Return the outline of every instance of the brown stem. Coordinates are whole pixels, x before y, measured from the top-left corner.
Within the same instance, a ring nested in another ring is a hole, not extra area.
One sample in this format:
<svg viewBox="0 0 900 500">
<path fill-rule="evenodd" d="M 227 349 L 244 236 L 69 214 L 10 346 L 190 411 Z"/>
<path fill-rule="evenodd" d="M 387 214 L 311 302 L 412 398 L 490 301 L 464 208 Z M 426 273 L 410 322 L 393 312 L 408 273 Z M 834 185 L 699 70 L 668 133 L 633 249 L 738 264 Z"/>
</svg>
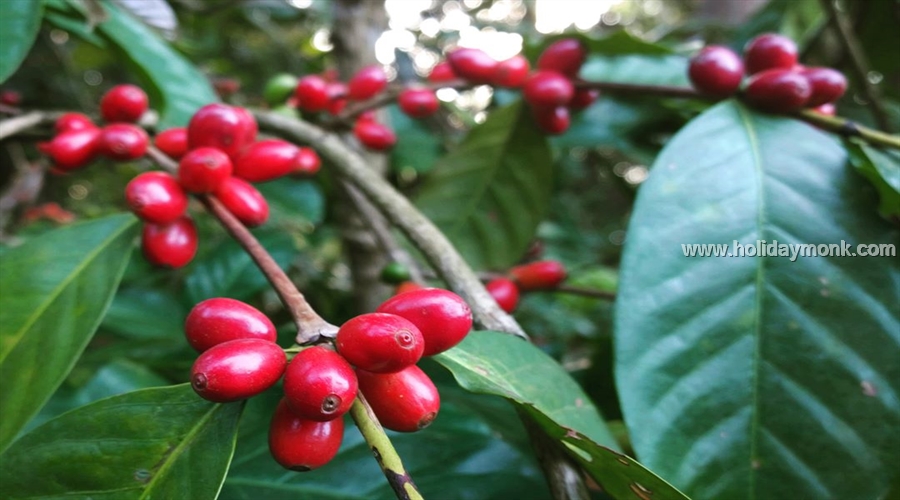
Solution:
<svg viewBox="0 0 900 500">
<path fill-rule="evenodd" d="M 404 90 L 405 86 L 392 86 L 387 90 L 368 100 L 348 105 L 344 110 L 335 117 L 336 121 L 348 124 L 355 118 L 367 111 L 382 107 L 396 100 L 400 93 Z M 460 79 L 445 82 L 421 84 L 419 87 L 434 90 L 445 88 L 465 89 L 473 87 L 472 83 Z"/>
<path fill-rule="evenodd" d="M 552 498 L 558 500 L 588 499 L 590 496 L 585 483 L 581 475 L 581 469 L 567 453 L 557 441 L 548 436 L 542 428 L 523 410 L 517 406 L 516 411 L 526 430 L 536 457 L 546 477 Z"/>
<path fill-rule="evenodd" d="M 713 101 L 723 100 L 723 98 L 703 94 L 692 88 L 677 86 L 655 85 L 647 85 L 597 81 L 577 80 L 573 82 L 576 88 L 596 89 L 606 93 L 615 94 L 641 96 L 649 96 L 666 97 L 699 99 Z"/>
<path fill-rule="evenodd" d="M 315 342 L 324 337 L 332 338 L 336 335 L 337 327 L 325 321 L 309 304 L 303 295 L 266 250 L 246 227 L 212 195 L 198 195 L 197 197 L 205 207 L 222 225 L 229 233 L 248 253 L 271 284 L 290 313 L 297 327 L 296 342 L 301 345 Z M 148 156 L 162 167 L 171 172 L 177 171 L 178 164 L 155 147 L 149 147 Z"/>
<path fill-rule="evenodd" d="M 316 126 L 269 112 L 255 112 L 260 127 L 297 142 L 315 145 L 316 150 L 331 162 L 332 166 L 349 182 L 355 186 L 420 249 L 444 281 L 472 307 L 476 321 L 488 329 L 509 333 L 524 339 L 528 338 L 517 322 L 500 308 L 481 283 L 476 275 L 444 234 L 405 197 L 394 189 L 388 182 L 367 168 L 364 160 L 344 143 L 338 136 L 328 133 Z"/>
<path fill-rule="evenodd" d="M 36 126 L 47 123 L 51 123 L 57 119 L 60 113 L 41 111 L 35 111 L 5 119 L 0 122 L 0 140 L 16 135 L 29 129 Z"/>
<path fill-rule="evenodd" d="M 832 25 L 849 57 L 856 79 L 861 86 L 877 124 L 880 129 L 890 132 L 891 126 L 887 111 L 882 101 L 879 88 L 868 79 L 869 67 L 867 58 L 860 42 L 856 36 L 850 21 L 846 15 L 838 7 L 835 0 L 819 0 L 823 7 L 828 14 Z"/>
</svg>

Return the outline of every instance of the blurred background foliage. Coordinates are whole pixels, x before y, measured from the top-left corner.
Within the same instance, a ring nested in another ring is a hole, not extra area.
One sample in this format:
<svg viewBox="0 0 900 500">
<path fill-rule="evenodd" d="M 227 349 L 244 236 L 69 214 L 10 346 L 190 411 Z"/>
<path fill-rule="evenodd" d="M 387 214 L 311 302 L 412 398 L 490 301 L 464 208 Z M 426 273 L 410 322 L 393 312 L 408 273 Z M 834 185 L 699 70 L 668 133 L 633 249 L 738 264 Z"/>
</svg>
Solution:
<svg viewBox="0 0 900 500">
<path fill-rule="evenodd" d="M 738 48 L 759 32 L 777 31 L 797 39 L 806 63 L 836 67 L 851 75 L 848 57 L 827 26 L 827 18 L 818 0 L 459 0 L 384 0 L 390 25 L 372 49 L 395 80 L 421 80 L 447 51 L 457 46 L 479 46 L 500 60 L 522 51 L 531 59 L 560 33 L 584 37 L 592 51 L 582 73 L 583 78 L 686 86 L 686 59 L 706 43 L 726 43 Z M 665 140 L 703 108 L 697 102 L 604 96 L 577 117 L 568 133 L 552 139 L 554 192 L 549 213 L 525 259 L 537 257 L 559 259 L 567 265 L 574 284 L 614 292 L 617 265 L 634 196 Z M 186 312 L 200 299 L 225 295 L 254 303 L 283 325 L 281 344 L 290 345 L 293 334 L 288 316 L 249 259 L 208 217 L 198 217 L 201 240 L 199 256 L 186 268 L 165 272 L 153 269 L 141 258 L 133 258 L 122 286 L 89 349 L 40 419 L 99 397 L 139 387 L 184 381 L 195 355 L 182 339 L 181 323 Z M 262 96 L 268 79 L 283 72 L 298 76 L 335 68 L 330 37 L 334 3 L 328 0 L 120 0 L 115 3 L 168 42 L 209 81 L 197 81 L 198 88 L 213 88 L 225 102 L 254 107 L 268 106 Z M 48 12 L 37 41 L 21 68 L 1 88 L 21 93 L 23 109 L 79 110 L 97 116 L 99 96 L 115 84 L 132 81 L 149 87 L 148 74 L 135 70 L 134 55 L 115 50 L 109 35 L 66 14 L 74 8 L 96 23 L 98 2 L 53 0 L 45 3 Z M 352 301 L 350 273 L 332 211 L 335 195 L 327 166 L 315 180 L 287 179 L 261 187 L 274 209 L 271 222 L 254 233 L 291 273 L 315 308 L 336 325 L 360 312 Z M 528 295 L 515 315 L 536 342 L 574 374 L 609 419 L 621 419 L 611 374 L 611 303 L 554 292 Z M 461 93 L 444 88 L 442 114 L 423 123 L 410 120 L 391 107 L 389 117 L 401 141 L 392 153 L 389 175 L 398 188 L 414 196 L 437 159 L 456 146 L 470 126 L 484 122 L 491 109 L 518 99 L 517 93 L 479 88 Z M 34 216 L 33 208 L 54 201 L 79 219 L 125 210 L 121 192 L 130 178 L 150 165 L 141 161 L 125 166 L 102 165 L 73 175 L 47 175 L 33 199 L 2 209 L 0 236 L 8 243 L 54 228 L 58 222 Z M 498 459 L 514 465 L 527 482 L 513 492 L 541 497 L 543 487 L 519 429 L 505 429 L 490 402 L 452 388 L 446 376 L 433 369 L 449 404 L 430 439 L 442 440 L 444 427 L 471 435 L 473 450 L 459 450 L 454 467 L 465 473 Z M 900 37 L 897 2 L 886 0 L 854 0 L 843 3 L 860 36 L 873 70 L 866 77 L 882 89 L 894 124 L 900 115 Z M 21 136 L 0 146 L 0 189 L 7 189 L 18 167 L 41 160 L 32 143 L 45 136 Z M 872 124 L 859 83 L 851 78 L 851 89 L 838 106 L 838 113 Z M 442 488 L 441 478 L 413 471 L 418 482 Z M 257 474 L 252 464 L 235 465 L 238 477 Z M 358 438 L 348 438 L 350 454 L 363 455 Z M 237 481 L 226 488 L 226 496 L 243 497 Z M 500 435 L 510 444 L 485 444 L 478 440 Z M 407 447 L 401 439 L 401 453 L 415 453 L 416 444 Z M 151 105 L 159 107 L 161 96 L 151 95 Z M 145 41 L 131 40 L 138 52 Z M 245 434 L 259 431 L 249 424 Z"/>
</svg>

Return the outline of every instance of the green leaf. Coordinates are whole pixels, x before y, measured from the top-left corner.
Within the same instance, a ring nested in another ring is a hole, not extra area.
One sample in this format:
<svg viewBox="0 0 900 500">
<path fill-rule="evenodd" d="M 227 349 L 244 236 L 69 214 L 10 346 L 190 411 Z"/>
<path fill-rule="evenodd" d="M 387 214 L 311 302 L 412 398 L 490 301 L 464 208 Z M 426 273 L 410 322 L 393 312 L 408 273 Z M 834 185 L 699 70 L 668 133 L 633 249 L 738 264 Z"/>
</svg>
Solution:
<svg viewBox="0 0 900 500">
<path fill-rule="evenodd" d="M 458 148 L 440 160 L 424 183 L 415 203 L 454 243 L 469 263 L 478 268 L 505 268 L 517 261 L 526 249 L 548 209 L 552 187 L 552 160 L 546 138 L 537 128 L 524 104 L 518 103 L 492 112 L 487 121 L 473 128 Z"/>
<path fill-rule="evenodd" d="M 611 56 L 629 54 L 638 54 L 662 56 L 663 55 L 672 54 L 672 50 L 662 45 L 646 41 L 630 33 L 626 29 L 622 29 L 610 35 L 599 39 L 586 39 L 586 44 L 588 48 L 588 53 L 592 55 L 602 55 Z"/>
<path fill-rule="evenodd" d="M 18 68 L 24 60 L 36 39 L 40 26 L 43 8 L 42 2 L 31 0 L 5 0 L 0 3 L 0 83 L 6 81 Z"/>
<path fill-rule="evenodd" d="M 187 312 L 181 303 L 169 291 L 149 287 L 135 286 L 121 289 L 116 295 L 101 325 L 104 330 L 112 331 L 125 338 L 137 339 L 181 337 Z"/>
<path fill-rule="evenodd" d="M 439 139 L 429 128 L 426 121 L 411 118 L 400 110 L 398 106 L 392 104 L 388 109 L 391 124 L 397 135 L 403 139 L 398 142 L 391 151 L 392 168 L 397 172 L 402 174 L 405 169 L 412 169 L 418 173 L 424 173 L 430 171 L 440 157 L 441 143 Z"/>
<path fill-rule="evenodd" d="M 729 100 L 701 114 L 667 144 L 640 190 L 628 231 L 616 307 L 615 344 L 617 389 L 638 459 L 694 498 L 840 498 L 873 499 L 884 493 L 900 465 L 900 362 L 900 285 L 900 262 L 894 257 L 685 257 L 682 244 L 747 244 L 763 239 L 769 244 L 850 244 L 898 244 L 898 232 L 874 214 L 875 202 L 870 190 L 849 166 L 846 152 L 835 139 L 799 121 L 756 114 Z"/>
<path fill-rule="evenodd" d="M 564 443 L 573 451 L 572 455 L 583 466 L 585 470 L 609 495 L 617 500 L 688 500 L 688 497 L 633 459 L 612 449 L 597 444 L 581 433 L 561 426 L 541 412 L 531 408 L 526 408 L 535 420 L 554 438 Z"/>
<path fill-rule="evenodd" d="M 880 201 L 878 209 L 882 216 L 900 218 L 900 151 L 890 150 L 873 147 L 862 141 L 854 140 L 845 140 L 845 145 L 850 155 L 850 162 L 862 176 L 869 180 L 877 191 Z"/>
<path fill-rule="evenodd" d="M 164 129 L 177 126 L 185 126 L 193 114 L 199 107 L 218 100 L 205 75 L 201 72 L 144 24 L 107 2 L 104 6 L 109 19 L 99 24 L 98 30 L 115 45 L 119 47 L 152 86 L 151 91 L 154 105 L 160 108 L 161 114 L 158 129 Z"/>
<path fill-rule="evenodd" d="M 589 81 L 598 81 L 622 83 L 654 85 L 665 85 L 687 87 L 691 86 L 688 76 L 688 59 L 683 56 L 670 54 L 660 55 L 642 55 L 626 55 L 593 57 L 585 63 L 580 72 L 582 78 Z"/>
<path fill-rule="evenodd" d="M 558 363 L 532 344 L 507 334 L 488 331 L 477 331 L 470 334 L 456 347 L 433 358 L 451 372 L 462 387 L 472 392 L 502 396 L 520 405 L 527 405 L 545 414 L 560 425 L 581 432 L 597 442 L 615 448 L 615 441 L 597 409 L 579 386 Z"/>
<path fill-rule="evenodd" d="M 40 409 L 69 372 L 95 331 L 115 292 L 131 254 L 137 219 L 130 215 L 123 214 L 74 225 L 47 233 L 4 253 L 0 273 L 1 288 L 0 309 L 0 379 L 8 382 L 0 384 L 0 407 L 4 410 L 0 421 L 0 450 L 5 449 L 30 418 Z"/>
<path fill-rule="evenodd" d="M 2 455 L 3 467 L 0 471 L 0 490 L 9 498 L 60 498 L 65 497 L 135 499 L 215 498 L 220 490 L 233 455 L 242 403 L 214 404 L 199 398 L 187 383 L 176 386 L 147 389 L 105 399 L 69 412 L 44 424 L 18 440 Z"/>
<path fill-rule="evenodd" d="M 314 180 L 301 180 L 290 178 L 281 178 L 274 182 L 266 182 L 255 186 L 261 192 L 269 203 L 270 211 L 270 219 L 267 226 L 281 226 L 298 225 L 305 226 L 307 230 L 311 230 L 310 226 L 319 224 L 324 220 L 325 212 L 325 201 L 320 187 Z"/>
<path fill-rule="evenodd" d="M 439 417 L 428 428 L 416 433 L 389 433 L 391 441 L 424 497 L 446 500 L 485 498 L 535 500 L 550 498 L 546 485 L 529 450 L 522 452 L 496 437 L 495 431 L 474 415 L 470 409 L 443 398 L 444 391 L 441 387 L 442 403 Z M 283 393 L 279 387 L 250 400 L 242 423 L 236 454 L 220 498 L 228 500 L 248 499 L 307 498 L 345 500 L 390 500 L 396 498 L 373 458 L 372 453 L 350 419 L 346 416 L 344 439 L 339 453 L 330 463 L 319 469 L 301 474 L 286 471 L 272 459 L 267 446 L 267 433 L 273 409 Z M 506 425 L 514 430 L 516 423 L 514 419 Z"/>
<path fill-rule="evenodd" d="M 748 41 L 760 34 L 768 32 L 780 33 L 796 41 L 801 47 L 817 36 L 822 25 L 827 21 L 820 2 L 816 0 L 771 0 L 763 7 L 754 16 L 741 26 L 732 38 L 731 47 L 740 52 Z"/>
<path fill-rule="evenodd" d="M 186 291 L 189 304 L 195 304 L 203 300 L 215 297 L 227 297 L 239 300 L 247 300 L 269 286 L 268 281 L 243 248 L 233 240 L 228 240 L 213 251 L 198 258 L 193 266 L 192 272 L 186 279 Z M 262 230 L 255 233 L 256 237 L 282 268 L 286 268 L 294 252 L 294 245 L 289 233 Z"/>
<path fill-rule="evenodd" d="M 82 387 L 70 387 L 66 384 L 61 386 L 42 409 L 38 415 L 28 423 L 28 431 L 41 424 L 66 412 L 101 399 L 122 394 L 140 389 L 168 385 L 166 380 L 142 365 L 125 359 L 117 359 L 100 368 Z"/>
</svg>

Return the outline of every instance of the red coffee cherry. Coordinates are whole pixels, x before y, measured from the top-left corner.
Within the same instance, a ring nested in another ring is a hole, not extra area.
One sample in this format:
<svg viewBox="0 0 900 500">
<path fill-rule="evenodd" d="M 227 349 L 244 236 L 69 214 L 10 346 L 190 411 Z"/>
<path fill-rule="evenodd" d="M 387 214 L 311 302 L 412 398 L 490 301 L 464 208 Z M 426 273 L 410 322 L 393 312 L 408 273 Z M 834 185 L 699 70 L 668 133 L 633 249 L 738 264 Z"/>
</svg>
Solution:
<svg viewBox="0 0 900 500">
<path fill-rule="evenodd" d="M 786 113 L 797 110 L 805 106 L 811 95 L 812 90 L 808 80 L 800 73 L 795 71 L 782 69 L 771 69 L 755 74 L 749 79 L 745 92 L 746 101 L 753 106 L 764 111 L 779 113 Z"/>
<path fill-rule="evenodd" d="M 130 209 L 140 218 L 145 221 L 157 224 L 168 224 L 183 216 L 188 206 L 188 197 L 175 177 L 166 172 L 154 171 L 140 173 L 125 186 L 125 200 Z"/>
<path fill-rule="evenodd" d="M 239 156 L 234 165 L 234 175 L 250 182 L 265 182 L 282 177 L 298 169 L 298 156 L 301 150 L 295 145 L 279 139 L 268 139 L 254 142 Z"/>
<path fill-rule="evenodd" d="M 214 346 L 200 354 L 194 363 L 191 372 L 191 385 L 195 392 L 204 399 L 220 403 L 236 401 L 249 398 L 264 391 L 276 383 L 284 372 L 287 362 L 285 353 L 278 345 L 270 341 L 256 338 L 247 338 L 228 341 Z"/>
<path fill-rule="evenodd" d="M 414 364 L 421 358 L 424 348 L 424 340 L 422 334 L 414 324 L 403 318 L 395 315 L 382 313 L 368 313 L 353 318 L 343 324 L 338 331 L 335 344 L 338 352 L 352 364 L 365 370 L 378 373 L 395 372 Z"/>
<path fill-rule="evenodd" d="M 353 75 L 347 85 L 349 99 L 358 101 L 370 99 L 382 91 L 387 86 L 387 76 L 381 66 L 374 65 L 362 68 Z"/>
<path fill-rule="evenodd" d="M 332 350 L 323 346 L 315 346 L 304 350 L 297 354 L 289 364 L 285 374 L 284 383 L 285 398 L 290 408 L 298 417 L 316 421 L 328 421 L 339 417 L 348 411 L 356 397 L 357 389 L 357 379 L 353 369 L 344 358 Z"/>
<path fill-rule="evenodd" d="M 587 108 L 599 98 L 600 91 L 596 89 L 580 88 L 582 89 L 576 89 L 572 99 L 568 104 L 568 108 L 572 111 L 578 112 Z"/>
<path fill-rule="evenodd" d="M 502 309 L 508 313 L 512 313 L 516 309 L 519 299 L 519 290 L 514 282 L 505 278 L 497 278 L 487 283 L 486 289 Z"/>
<path fill-rule="evenodd" d="M 559 40 L 548 46 L 540 55 L 537 62 L 536 67 L 541 70 L 548 70 L 558 72 L 568 77 L 573 78 L 577 76 L 587 56 L 587 50 L 580 40 L 572 38 L 568 38 Z"/>
<path fill-rule="evenodd" d="M 71 171 L 84 167 L 95 158 L 99 147 L 101 132 L 96 128 L 87 129 L 65 132 L 57 135 L 50 141 L 38 144 L 38 149 L 50 157 L 57 169 L 64 171 Z"/>
<path fill-rule="evenodd" d="M 98 152 L 103 155 L 115 161 L 128 161 L 140 158 L 145 154 L 149 145 L 149 138 L 146 132 L 138 126 L 126 123 L 113 123 L 102 128 L 100 140 L 98 144 Z"/>
<path fill-rule="evenodd" d="M 17 106 L 21 103 L 22 99 L 21 95 L 18 91 L 12 90 L 4 90 L 0 92 L 0 103 L 5 104 L 9 106 Z"/>
<path fill-rule="evenodd" d="M 569 79 L 561 74 L 554 71 L 537 71 L 528 78 L 524 83 L 522 88 L 523 96 L 526 102 L 535 107 L 550 107 L 563 106 L 569 103 L 572 99 L 574 95 L 574 87 Z"/>
<path fill-rule="evenodd" d="M 322 77 L 315 75 L 308 75 L 301 78 L 298 83 L 295 93 L 298 100 L 298 105 L 302 110 L 312 112 L 324 111 L 329 106 L 328 84 Z"/>
<path fill-rule="evenodd" d="M 329 101 L 327 108 L 328 112 L 333 115 L 338 115 L 346 107 L 348 100 L 347 96 L 348 92 L 348 86 L 342 82 L 328 82 L 326 89 Z"/>
<path fill-rule="evenodd" d="M 798 52 L 796 44 L 789 38 L 773 33 L 768 33 L 757 36 L 744 47 L 744 63 L 747 73 L 752 75 L 765 70 L 778 68 L 791 69 L 797 64 Z"/>
<path fill-rule="evenodd" d="M 134 85 L 125 84 L 115 86 L 103 95 L 100 101 L 100 111 L 103 119 L 109 122 L 137 122 L 143 114 L 147 111 L 149 101 L 145 92 L 140 88 Z"/>
<path fill-rule="evenodd" d="M 558 106 L 554 107 L 542 107 L 532 108 L 532 112 L 536 123 L 541 130 L 546 133 L 552 135 L 558 135 L 563 133 L 570 127 L 571 119 L 568 108 L 564 106 Z"/>
<path fill-rule="evenodd" d="M 439 109 L 440 105 L 438 100 L 433 90 L 424 88 L 406 88 L 398 95 L 398 104 L 400 109 L 409 116 L 415 118 L 423 118 L 432 115 Z"/>
<path fill-rule="evenodd" d="M 242 179 L 235 177 L 228 177 L 219 185 L 214 194 L 219 200 L 240 222 L 249 227 L 255 227 L 263 224 L 267 221 L 269 214 L 269 206 L 265 198 L 253 185 Z"/>
<path fill-rule="evenodd" d="M 190 151 L 179 161 L 178 180 L 185 190 L 194 193 L 210 193 L 216 190 L 232 173 L 233 169 L 231 161 L 225 153 L 217 149 L 209 147 L 201 147 Z"/>
<path fill-rule="evenodd" d="M 302 177 L 309 177 L 314 175 L 320 170 L 321 164 L 321 160 L 317 153 L 312 148 L 304 147 L 300 147 L 294 162 L 294 168 L 292 173 Z"/>
<path fill-rule="evenodd" d="M 739 56 L 732 49 L 722 46 L 712 45 L 704 48 L 691 59 L 689 66 L 689 77 L 694 87 L 699 91 L 710 95 L 724 97 L 734 94 L 740 86 L 744 73 L 744 66 Z"/>
<path fill-rule="evenodd" d="M 424 288 L 393 296 L 378 307 L 375 312 L 391 314 L 405 318 L 417 327 L 424 339 L 423 356 L 431 356 L 447 350 L 460 343 L 472 328 L 472 311 L 466 302 L 456 294 L 447 290 L 436 288 Z"/>
<path fill-rule="evenodd" d="M 321 422 L 303 419 L 292 412 L 283 398 L 276 407 L 270 426 L 268 440 L 270 453 L 281 466 L 292 471 L 303 472 L 319 468 L 331 461 L 337 454 L 342 441 L 344 430 L 344 423 L 342 418 Z"/>
<path fill-rule="evenodd" d="M 439 82 L 445 82 L 454 80 L 458 78 L 454 72 L 452 67 L 448 61 L 441 61 L 433 67 L 428 77 L 428 81 L 436 83 Z"/>
<path fill-rule="evenodd" d="M 491 82 L 494 76 L 498 63 L 486 53 L 480 49 L 472 48 L 459 48 L 447 54 L 447 59 L 455 75 L 476 84 L 487 84 Z"/>
<path fill-rule="evenodd" d="M 388 429 L 400 432 L 413 432 L 423 429 L 431 424 L 437 416 L 440 406 L 440 398 L 437 389 L 429 377 L 417 365 L 412 365 L 398 372 L 386 374 L 373 373 L 358 369 L 357 374 L 360 391 L 369 403 L 382 426 Z"/>
<path fill-rule="evenodd" d="M 361 144 L 370 149 L 378 151 L 384 151 L 390 149 L 396 142 L 396 136 L 392 130 L 386 126 L 373 120 L 369 120 L 361 118 L 356 121 L 354 128 L 354 134 Z"/>
<path fill-rule="evenodd" d="M 196 228 L 192 220 L 185 215 L 175 221 L 167 224 L 146 223 L 143 228 L 142 235 L 142 248 L 145 258 L 152 264 L 163 267 L 177 268 L 182 267 L 190 262 L 196 253 L 198 242 Z"/>
<path fill-rule="evenodd" d="M 530 65 L 528 61 L 524 56 L 520 54 L 506 60 L 499 62 L 496 67 L 492 82 L 494 86 L 510 88 L 518 88 L 524 83 L 530 70 Z"/>
<path fill-rule="evenodd" d="M 813 67 L 804 69 L 800 72 L 808 81 L 811 87 L 811 95 L 806 103 L 806 107 L 815 107 L 835 101 L 843 95 L 847 87 L 847 81 L 844 75 L 840 72 L 831 68 L 823 67 Z"/>
<path fill-rule="evenodd" d="M 202 147 L 209 147 L 219 149 L 233 159 L 247 146 L 255 140 L 258 128 L 254 118 L 245 109 L 218 103 L 214 103 L 202 107 L 194 115 L 187 126 L 188 144 L 189 149 L 196 149 Z"/>
<path fill-rule="evenodd" d="M 66 132 L 97 128 L 93 121 L 87 116 L 81 113 L 73 112 L 62 114 L 55 122 L 54 127 L 57 134 L 60 134 Z"/>
<path fill-rule="evenodd" d="M 258 339 L 273 343 L 277 340 L 277 331 L 271 320 L 264 314 L 253 306 L 231 298 L 218 297 L 205 300 L 195 305 L 189 313 L 185 321 L 185 335 L 188 342 L 194 349 L 201 353 L 217 345 L 234 340 L 243 339 Z"/>
<path fill-rule="evenodd" d="M 176 127 L 168 129 L 157 134 L 154 139 L 155 146 L 168 156 L 177 160 L 183 157 L 188 152 L 188 146 L 187 129 L 183 127 Z"/>
<path fill-rule="evenodd" d="M 543 260 L 517 266 L 510 269 L 509 274 L 515 282 L 519 291 L 527 291 L 556 288 L 562 282 L 566 279 L 567 275 L 566 269 L 560 262 L 553 260 Z"/>
</svg>

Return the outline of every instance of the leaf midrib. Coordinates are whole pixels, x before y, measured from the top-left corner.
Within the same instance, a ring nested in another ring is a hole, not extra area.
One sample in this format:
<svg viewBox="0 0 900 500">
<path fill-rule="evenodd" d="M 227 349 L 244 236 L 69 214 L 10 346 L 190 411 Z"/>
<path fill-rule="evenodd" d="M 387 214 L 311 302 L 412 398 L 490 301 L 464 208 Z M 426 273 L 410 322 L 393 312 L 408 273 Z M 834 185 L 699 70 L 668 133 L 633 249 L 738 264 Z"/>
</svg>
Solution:
<svg viewBox="0 0 900 500">
<path fill-rule="evenodd" d="M 755 285 L 756 289 L 755 306 L 752 371 L 750 435 L 750 473 L 748 489 L 748 500 L 756 499 L 756 489 L 758 477 L 757 469 L 751 464 L 757 459 L 759 435 L 759 397 L 762 332 L 761 333 L 762 317 L 763 284 L 765 276 L 765 259 L 761 257 L 756 257 L 757 265 Z M 757 185 L 757 231 L 759 239 L 763 239 L 762 235 L 765 216 L 764 181 L 764 175 L 760 148 L 756 132 L 751 119 L 746 109 L 737 104 L 738 115 L 744 125 L 753 159 L 754 178 Z"/>
<path fill-rule="evenodd" d="M 83 272 L 85 268 L 94 263 L 97 257 L 111 246 L 111 242 L 115 240 L 123 233 L 132 227 L 135 221 L 133 220 L 123 226 L 101 242 L 81 263 L 74 268 L 47 297 L 47 298 L 26 321 L 19 330 L 9 337 L 13 339 L 10 349 L 6 352 L 0 352 L 0 365 L 2 365 L 10 354 L 16 349 L 27 332 L 38 320 L 49 307 L 53 303 L 58 299 L 73 280 Z"/>
</svg>

